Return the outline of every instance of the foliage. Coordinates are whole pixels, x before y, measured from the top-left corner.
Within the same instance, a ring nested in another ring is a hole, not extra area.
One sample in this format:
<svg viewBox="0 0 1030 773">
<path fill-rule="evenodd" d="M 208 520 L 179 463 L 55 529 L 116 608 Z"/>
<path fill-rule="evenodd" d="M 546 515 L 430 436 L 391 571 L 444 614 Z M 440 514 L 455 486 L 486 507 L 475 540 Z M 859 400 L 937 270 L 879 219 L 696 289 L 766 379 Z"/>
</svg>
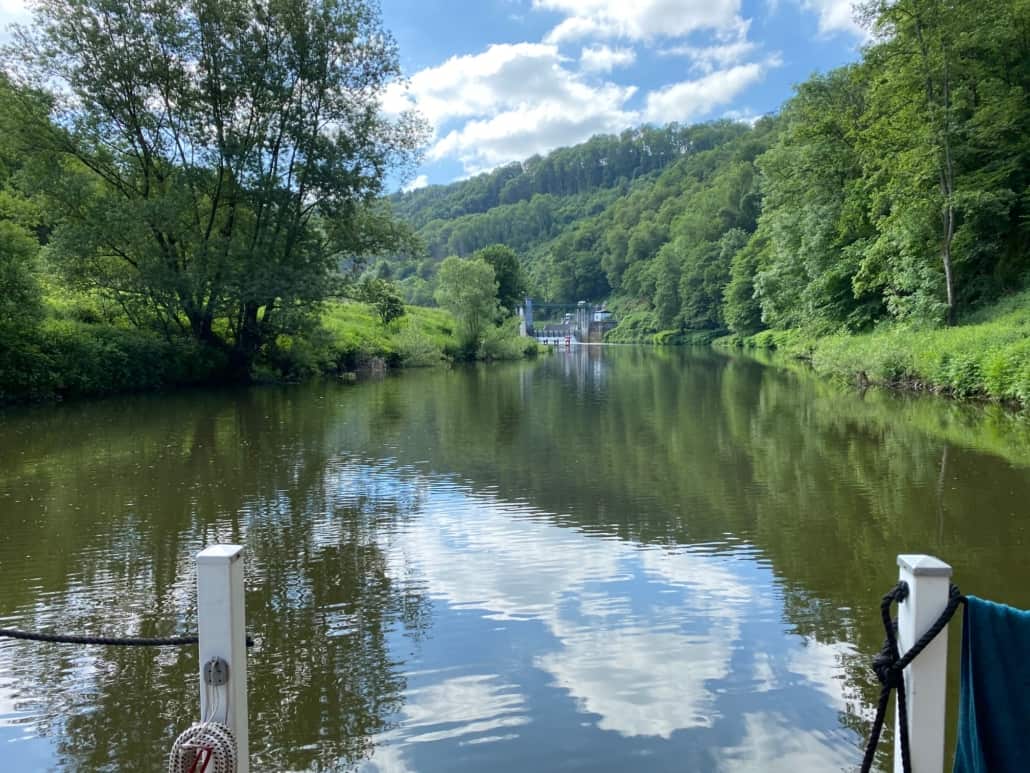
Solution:
<svg viewBox="0 0 1030 773">
<path fill-rule="evenodd" d="M 405 311 L 403 300 L 393 285 L 383 278 L 365 277 L 359 284 L 357 288 L 357 295 L 360 300 L 375 307 L 381 322 L 385 326 L 404 315 Z"/>
<path fill-rule="evenodd" d="M 329 278 L 343 256 L 368 254 L 387 237 L 369 212 L 387 169 L 410 159 L 422 135 L 420 123 L 409 115 L 390 121 L 377 109 L 384 90 L 400 75 L 394 40 L 381 27 L 377 8 L 364 0 L 213 0 L 185 6 L 161 0 L 110 3 L 99 0 L 39 0 L 34 27 L 20 31 L 17 42 L 4 52 L 28 83 L 57 89 L 53 123 L 41 120 L 20 127 L 40 151 L 37 184 L 59 216 L 50 253 L 67 278 L 82 287 L 98 287 L 121 304 L 128 319 L 141 328 L 152 325 L 228 351 L 242 376 L 263 343 L 302 328 L 329 289 Z"/>
<path fill-rule="evenodd" d="M 477 359 L 486 361 L 503 360 L 515 360 L 534 355 L 537 350 L 537 343 L 532 339 L 520 337 L 518 333 L 518 319 L 510 318 L 498 325 L 489 327 L 484 332 L 477 354 Z"/>
<path fill-rule="evenodd" d="M 477 259 L 482 259 L 492 267 L 498 287 L 497 294 L 497 299 L 500 306 L 506 313 L 513 314 L 523 301 L 526 290 L 526 285 L 519 259 L 516 253 L 508 247 L 502 244 L 496 244 L 477 251 L 473 257 Z"/>
<path fill-rule="evenodd" d="M 225 371 L 227 363 L 220 353 L 208 347 L 183 340 L 169 341 L 157 334 L 105 324 L 92 324 L 68 320 L 47 319 L 43 322 L 31 340 L 31 355 L 21 358 L 17 372 L 0 372 L 0 402 L 29 399 L 46 399 L 100 395 L 186 386 L 212 381 Z"/>
<path fill-rule="evenodd" d="M 512 163 L 465 181 L 445 186 L 431 186 L 408 193 L 397 194 L 391 198 L 394 209 L 401 218 L 420 228 L 435 220 L 452 221 L 466 215 L 486 212 L 495 208 L 533 200 L 536 196 L 571 197 L 618 185 L 663 169 L 685 152 L 705 150 L 718 142 L 725 127 L 707 125 L 684 127 L 673 124 L 666 127 L 645 126 L 626 130 L 619 135 L 599 135 L 575 147 L 558 149 L 545 157 L 535 156 L 523 162 Z"/>
<path fill-rule="evenodd" d="M 634 343 L 653 340 L 653 336 L 659 331 L 659 322 L 653 311 L 636 311 L 622 315 L 616 327 L 606 333 L 605 340 L 609 343 Z"/>
<path fill-rule="evenodd" d="M 886 325 L 873 332 L 859 335 L 804 336 L 795 331 L 766 331 L 750 338 L 724 341 L 729 345 L 778 350 L 810 361 L 817 372 L 865 385 L 882 384 L 943 392 L 961 397 L 983 397 L 1030 406 L 1030 291 L 1023 291 L 964 319 L 959 326 L 944 328 L 913 328 L 910 324 L 898 323 Z"/>
<path fill-rule="evenodd" d="M 369 365 L 378 358 L 393 366 L 432 364 L 457 351 L 458 345 L 454 332 L 456 326 L 454 318 L 445 310 L 408 307 L 404 316 L 388 326 L 383 326 L 374 307 L 362 302 L 342 301 L 327 303 L 321 317 L 321 325 L 327 333 L 325 358 L 327 374 L 337 374 L 354 371 Z"/>
<path fill-rule="evenodd" d="M 492 266 L 481 258 L 465 260 L 452 255 L 442 262 L 439 271 L 439 284 L 436 293 L 436 301 L 454 316 L 461 332 L 460 343 L 464 351 L 471 355 L 478 351 L 485 332 L 492 326 L 498 315 L 498 287 Z"/>
<path fill-rule="evenodd" d="M 1030 4 L 1023 0 L 871 0 L 862 7 L 871 42 L 859 61 L 802 82 L 779 114 L 746 126 L 723 121 L 687 128 L 672 126 L 648 136 L 664 142 L 656 162 L 634 166 L 637 136 L 602 137 L 466 181 L 395 197 L 392 205 L 426 240 L 430 252 L 417 265 L 403 264 L 405 293 L 424 296 L 433 283 L 440 249 L 463 255 L 498 240 L 521 253 L 530 294 L 545 301 L 607 300 L 622 320 L 608 341 L 684 341 L 729 333 L 745 336 L 799 328 L 807 339 L 873 331 L 888 322 L 902 322 L 914 329 L 969 320 L 968 314 L 1024 287 L 1030 276 Z"/>
</svg>

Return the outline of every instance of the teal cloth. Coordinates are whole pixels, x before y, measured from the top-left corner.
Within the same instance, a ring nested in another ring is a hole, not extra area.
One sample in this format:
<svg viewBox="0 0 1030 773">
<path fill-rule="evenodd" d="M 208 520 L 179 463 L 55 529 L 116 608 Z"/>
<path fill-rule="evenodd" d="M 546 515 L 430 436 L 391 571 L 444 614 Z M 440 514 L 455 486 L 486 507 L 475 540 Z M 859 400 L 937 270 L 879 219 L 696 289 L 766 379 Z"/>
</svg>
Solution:
<svg viewBox="0 0 1030 773">
<path fill-rule="evenodd" d="M 953 769 L 954 773 L 1025 773 L 1030 769 L 1030 612 L 1017 609 L 968 595 L 964 617 L 961 660 L 961 687 L 957 744 Z"/>
</svg>

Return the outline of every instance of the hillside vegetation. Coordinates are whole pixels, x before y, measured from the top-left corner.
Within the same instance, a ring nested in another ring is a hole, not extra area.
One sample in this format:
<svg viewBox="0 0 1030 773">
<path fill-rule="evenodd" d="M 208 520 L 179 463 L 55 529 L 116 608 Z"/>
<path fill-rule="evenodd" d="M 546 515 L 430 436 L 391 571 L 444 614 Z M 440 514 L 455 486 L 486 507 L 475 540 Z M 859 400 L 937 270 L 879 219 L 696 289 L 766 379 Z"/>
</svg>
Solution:
<svg viewBox="0 0 1030 773">
<path fill-rule="evenodd" d="M 346 373 L 363 364 L 425 364 L 446 358 L 499 358 L 536 352 L 535 342 L 519 339 L 512 306 L 499 295 L 502 283 L 521 280 L 517 270 L 495 277 L 493 266 L 467 261 L 457 266 L 455 283 L 477 270 L 484 319 L 470 336 L 465 311 L 407 310 L 391 284 L 364 271 L 371 257 L 408 246 L 411 231 L 389 215 L 382 199 L 385 178 L 414 164 L 427 137 L 425 124 L 416 114 L 380 111 L 383 95 L 401 76 L 399 53 L 372 0 L 319 4 L 293 0 L 250 6 L 227 0 L 184 6 L 173 15 L 161 0 L 115 3 L 104 0 L 42 0 L 33 7 L 33 18 L 2 51 L 6 65 L 0 76 L 0 402 L 187 385 Z M 489 251 L 501 269 L 506 252 Z"/>
<path fill-rule="evenodd" d="M 924 379 L 960 394 L 977 392 L 1023 400 L 1021 388 L 967 379 L 963 348 L 984 333 L 995 303 L 1006 332 L 985 347 L 1001 359 L 979 366 L 978 373 L 1019 371 L 1026 357 L 1028 295 L 1020 294 L 1030 276 L 1030 3 L 1026 0 L 902 0 L 868 4 L 866 21 L 874 38 L 859 62 L 808 79 L 776 115 L 749 126 L 722 121 L 700 126 L 650 128 L 604 137 L 448 186 L 436 186 L 391 198 L 394 212 L 416 228 L 427 248 L 420 259 L 394 259 L 376 270 L 396 279 L 411 299 L 431 297 L 436 267 L 447 254 L 467 255 L 498 240 L 520 252 L 534 297 L 549 301 L 607 300 L 622 321 L 612 340 L 708 340 L 731 333 L 736 342 L 764 331 L 798 331 L 808 342 L 827 336 L 814 361 L 833 371 L 875 374 L 884 380 Z M 910 350 L 914 329 L 937 355 Z M 925 330 L 977 324 L 979 333 Z"/>
</svg>

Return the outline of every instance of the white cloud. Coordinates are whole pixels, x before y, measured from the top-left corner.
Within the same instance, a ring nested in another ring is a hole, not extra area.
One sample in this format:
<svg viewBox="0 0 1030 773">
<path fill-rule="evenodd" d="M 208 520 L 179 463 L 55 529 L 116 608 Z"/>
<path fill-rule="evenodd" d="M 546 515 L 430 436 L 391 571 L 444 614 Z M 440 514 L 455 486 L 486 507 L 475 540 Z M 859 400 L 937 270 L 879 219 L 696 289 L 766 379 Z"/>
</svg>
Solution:
<svg viewBox="0 0 1030 773">
<path fill-rule="evenodd" d="M 384 101 L 384 109 L 394 114 L 415 107 L 433 124 L 439 138 L 427 154 L 430 161 L 451 157 L 461 160 L 468 174 L 588 139 L 594 133 L 619 131 L 633 124 L 639 116 L 624 107 L 636 89 L 608 83 L 592 85 L 566 66 L 569 60 L 562 57 L 556 45 L 535 43 L 495 44 L 479 54 L 453 57 L 437 67 L 422 70 L 411 77 L 406 87 L 392 87 Z M 615 59 L 626 57 L 616 50 Z"/>
<path fill-rule="evenodd" d="M 30 14 L 26 0 L 0 0 L 0 24 L 10 23 L 12 21 L 27 18 Z"/>
<path fill-rule="evenodd" d="M 728 30 L 740 23 L 740 0 L 533 0 L 534 8 L 565 13 L 567 17 L 548 34 L 545 41 L 557 43 L 589 37 L 604 38 L 623 38 L 648 41 L 658 38 L 683 36 L 699 30 Z"/>
<path fill-rule="evenodd" d="M 744 62 L 758 47 L 756 43 L 748 39 L 751 24 L 751 20 L 739 20 L 734 28 L 717 32 L 707 44 L 702 45 L 683 43 L 660 49 L 656 52 L 661 56 L 682 56 L 691 60 L 693 70 L 703 73 L 709 73 L 717 69 L 724 69 Z"/>
<path fill-rule="evenodd" d="M 704 73 L 709 73 L 718 68 L 726 68 L 740 63 L 756 49 L 756 43 L 743 39 L 728 43 L 724 43 L 708 46 L 699 46 L 683 45 L 662 49 L 658 53 L 663 56 L 685 56 L 692 61 L 693 68 Z"/>
<path fill-rule="evenodd" d="M 738 109 L 728 110 L 722 114 L 722 118 L 732 121 L 748 125 L 753 127 L 764 115 L 755 113 L 749 108 Z"/>
<path fill-rule="evenodd" d="M 800 4 L 803 9 L 818 14 L 819 20 L 819 32 L 827 35 L 839 32 L 850 33 L 860 38 L 864 38 L 868 35 L 857 22 L 855 16 L 855 0 L 800 0 Z"/>
<path fill-rule="evenodd" d="M 440 139 L 427 155 L 431 161 L 451 156 L 459 158 L 471 174 L 486 170 L 501 164 L 583 141 L 596 134 L 617 132 L 636 122 L 637 115 L 622 108 L 635 91 L 634 87 L 620 87 L 609 84 L 595 90 L 575 83 L 564 99 L 545 100 L 535 105 L 526 104 L 500 113 L 488 119 L 471 121 Z"/>
<path fill-rule="evenodd" d="M 430 163 L 448 159 L 462 163 L 464 177 L 585 140 L 598 133 L 616 133 L 640 123 L 686 122 L 711 117 L 718 108 L 728 109 L 743 90 L 762 79 L 766 68 L 780 64 L 774 56 L 762 62 L 747 62 L 758 46 L 748 39 L 750 22 L 740 17 L 740 0 L 637 0 L 534 0 L 534 7 L 565 14 L 566 18 L 545 41 L 495 44 L 478 53 L 451 57 L 441 64 L 417 72 L 405 83 L 389 88 L 382 108 L 392 114 L 415 108 L 432 124 L 435 136 L 426 156 Z M 605 75 L 618 67 L 630 67 L 638 56 L 632 47 L 596 42 L 604 37 L 643 40 L 678 36 L 662 54 L 688 56 L 694 78 L 672 83 L 644 95 L 642 107 L 633 101 L 638 87 L 614 83 Z M 563 54 L 557 41 L 586 36 L 596 41 L 580 48 L 578 61 Z M 686 44 L 684 34 L 701 31 L 706 38 Z M 416 179 L 407 189 L 414 189 L 421 181 Z"/>
<path fill-rule="evenodd" d="M 535 43 L 492 44 L 483 53 L 451 57 L 441 65 L 422 70 L 411 77 L 406 90 L 402 85 L 393 86 L 387 93 L 384 106 L 391 113 L 405 108 L 416 107 L 434 126 L 455 118 L 479 116 L 494 113 L 499 109 L 562 96 L 571 75 L 563 66 L 563 60 L 555 45 Z"/>
<path fill-rule="evenodd" d="M 773 59 L 763 64 L 751 63 L 713 72 L 701 78 L 673 84 L 648 94 L 645 111 L 645 119 L 651 123 L 688 122 L 698 119 L 714 109 L 730 102 L 744 90 L 761 80 L 767 67 L 778 65 L 778 60 Z"/>
<path fill-rule="evenodd" d="M 689 636 L 680 633 L 658 632 L 643 626 L 615 629 L 582 627 L 562 637 L 562 649 L 537 658 L 534 665 L 551 673 L 557 685 L 576 698 L 584 712 L 599 715 L 598 727 L 627 737 L 642 736 L 669 738 L 674 731 L 696 727 L 712 727 L 717 715 L 706 682 L 725 678 L 729 672 L 732 643 L 737 635 L 736 621 L 716 617 L 705 621 L 709 625 L 705 634 Z"/>
<path fill-rule="evenodd" d="M 402 192 L 409 192 L 426 187 L 429 183 L 428 176 L 424 174 L 420 174 L 401 188 Z"/>
<path fill-rule="evenodd" d="M 719 728 L 727 706 L 720 696 L 735 690 L 774 692 L 770 699 L 793 715 L 799 689 L 806 691 L 798 709 L 810 712 L 817 706 L 829 730 L 797 730 L 797 718 L 761 713 L 750 714 L 738 745 L 719 750 L 714 770 L 778 770 L 838 769 L 854 762 L 854 740 L 847 728 L 834 729 L 834 714 L 845 705 L 842 660 L 855 655 L 848 645 L 804 643 L 781 627 L 759 626 L 766 632 L 747 631 L 748 622 L 779 620 L 783 601 L 745 559 L 731 555 L 639 545 L 621 540 L 603 539 L 540 516 L 522 505 L 506 503 L 483 493 L 470 496 L 456 486 L 426 497 L 417 519 L 384 537 L 391 574 L 415 580 L 433 602 L 493 621 L 520 654 L 532 641 L 532 666 L 548 674 L 550 686 L 575 700 L 583 722 L 625 737 L 669 738 L 687 728 L 712 728 L 716 737 L 738 737 Z M 442 664 L 426 660 L 406 675 L 410 685 L 396 727 L 376 738 L 377 752 L 362 771 L 408 773 L 405 754 L 421 742 L 443 742 L 458 746 L 515 739 L 536 717 L 517 671 L 480 672 L 475 665 L 457 666 L 445 659 Z M 541 625 L 555 643 L 539 645 Z M 741 717 L 734 713 L 729 725 L 737 729 Z M 744 655 L 754 655 L 750 668 Z"/>
<path fill-rule="evenodd" d="M 605 45 L 600 45 L 593 47 L 584 47 L 581 52 L 580 65 L 582 70 L 590 72 L 609 72 L 618 67 L 623 67 L 633 64 L 636 58 L 635 52 L 628 48 L 621 48 L 613 49 Z"/>
</svg>

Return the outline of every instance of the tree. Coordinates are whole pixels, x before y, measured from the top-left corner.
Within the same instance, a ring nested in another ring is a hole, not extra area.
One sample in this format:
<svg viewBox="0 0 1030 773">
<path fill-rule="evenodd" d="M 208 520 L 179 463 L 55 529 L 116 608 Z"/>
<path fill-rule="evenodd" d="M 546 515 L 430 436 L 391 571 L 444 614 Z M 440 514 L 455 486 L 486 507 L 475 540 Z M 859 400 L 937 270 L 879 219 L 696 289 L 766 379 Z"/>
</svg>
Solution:
<svg viewBox="0 0 1030 773">
<path fill-rule="evenodd" d="M 393 284 L 383 279 L 372 277 L 366 277 L 358 286 L 358 296 L 360 300 L 374 306 L 384 326 L 401 317 L 405 314 L 404 302 Z"/>
<path fill-rule="evenodd" d="M 4 392 L 19 393 L 31 389 L 34 376 L 42 363 L 38 347 L 38 328 L 43 316 L 42 296 L 36 273 L 36 259 L 40 244 L 34 232 L 41 230 L 41 214 L 37 203 L 25 196 L 12 182 L 20 170 L 25 150 L 17 144 L 16 123 L 26 118 L 23 107 L 31 114 L 46 114 L 45 100 L 38 94 L 16 95 L 7 78 L 0 72 L 0 402 Z"/>
<path fill-rule="evenodd" d="M 751 335 L 760 331 L 763 327 L 760 304 L 755 297 L 754 279 L 761 254 L 767 249 L 767 240 L 757 233 L 750 238 L 747 244 L 734 255 L 731 262 L 730 278 L 723 291 L 723 313 L 725 321 L 730 330 L 739 335 Z"/>
<path fill-rule="evenodd" d="M 480 250 L 474 254 L 474 258 L 484 259 L 493 268 L 495 278 L 498 284 L 497 298 L 500 306 L 509 314 L 513 314 L 523 301 L 526 291 L 526 283 L 518 256 L 512 249 L 503 244 L 495 244 Z"/>
<path fill-rule="evenodd" d="M 474 353 L 481 342 L 486 329 L 493 324 L 498 315 L 497 284 L 492 266 L 481 258 L 466 260 L 451 255 L 442 262 L 438 274 L 438 286 L 435 297 L 440 306 L 451 312 L 458 321 L 461 331 L 462 345 L 467 353 Z"/>
<path fill-rule="evenodd" d="M 875 209 L 881 238 L 871 254 L 875 270 L 885 266 L 899 276 L 901 292 L 893 293 L 892 306 L 902 315 L 937 303 L 951 325 L 963 298 L 977 296 L 975 286 L 987 281 L 1006 251 L 1006 241 L 1016 235 L 1013 226 L 1025 212 L 1027 133 L 1030 120 L 1026 94 L 1030 86 L 1026 29 L 1030 19 L 1030 6 L 1021 0 L 983 0 L 974 4 L 957 0 L 875 0 L 865 10 L 879 41 L 865 55 L 877 75 L 871 85 L 863 135 L 868 177 L 876 183 Z M 1024 227 L 1021 240 L 1011 242 L 1022 253 L 1028 233 Z"/>
<path fill-rule="evenodd" d="M 117 300 L 138 325 L 157 323 L 170 335 L 180 333 L 227 350 L 241 376 L 263 341 L 279 332 L 295 329 L 326 294 L 329 278 L 343 257 L 368 253 L 385 230 L 358 227 L 381 190 L 386 170 L 412 161 L 423 134 L 422 122 L 410 113 L 390 120 L 379 109 L 381 95 L 401 75 L 394 41 L 382 27 L 376 6 L 366 0 L 201 0 L 185 5 L 171 0 L 39 0 L 33 28 L 19 30 L 16 44 L 4 53 L 27 83 L 55 87 L 59 95 L 53 122 L 31 126 L 43 156 L 53 160 L 44 187 L 60 214 L 52 251 L 69 278 L 99 288 Z"/>
</svg>

